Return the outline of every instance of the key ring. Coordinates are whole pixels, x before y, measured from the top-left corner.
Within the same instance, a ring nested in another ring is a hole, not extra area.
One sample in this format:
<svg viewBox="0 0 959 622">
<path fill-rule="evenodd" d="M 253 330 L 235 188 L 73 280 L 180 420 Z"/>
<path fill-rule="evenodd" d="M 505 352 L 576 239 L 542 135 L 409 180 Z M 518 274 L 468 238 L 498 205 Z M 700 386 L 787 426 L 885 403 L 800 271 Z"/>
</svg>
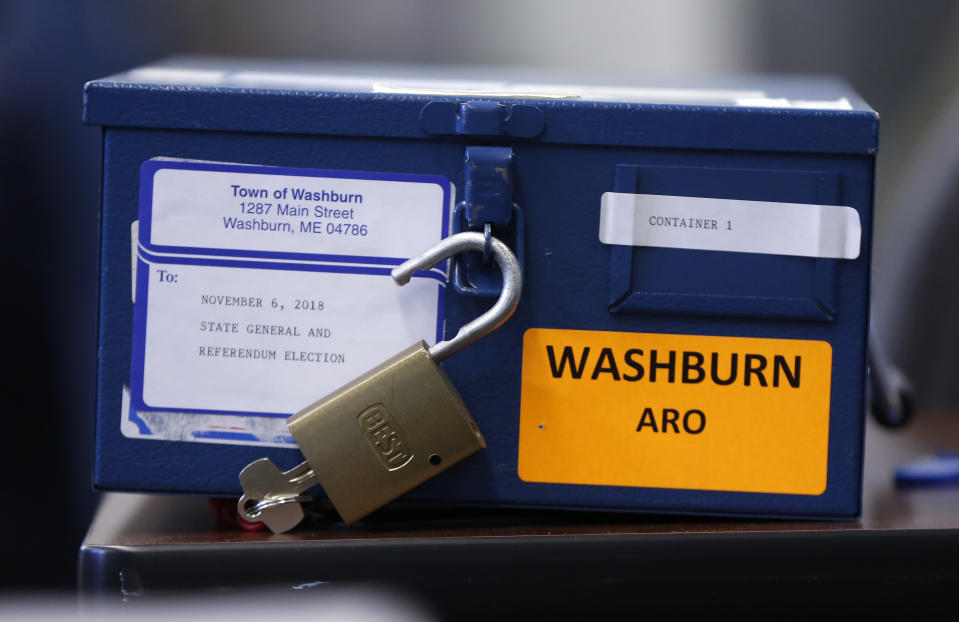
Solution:
<svg viewBox="0 0 959 622">
<path fill-rule="evenodd" d="M 295 495 L 297 496 L 277 497 L 271 498 L 261 501 L 245 512 L 246 516 L 242 517 L 246 520 L 253 519 L 252 523 L 258 518 L 264 510 L 274 507 L 291 503 L 301 503 L 314 501 L 314 497 L 307 495 Z"/>
</svg>

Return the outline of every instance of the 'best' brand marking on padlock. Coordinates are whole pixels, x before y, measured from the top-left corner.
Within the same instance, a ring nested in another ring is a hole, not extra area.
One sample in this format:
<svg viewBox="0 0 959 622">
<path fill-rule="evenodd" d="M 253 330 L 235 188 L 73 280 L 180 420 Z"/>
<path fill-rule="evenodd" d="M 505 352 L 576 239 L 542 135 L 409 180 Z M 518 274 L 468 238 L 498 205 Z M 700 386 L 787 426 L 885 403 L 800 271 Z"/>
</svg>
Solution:
<svg viewBox="0 0 959 622">
<path fill-rule="evenodd" d="M 370 447 L 386 469 L 390 471 L 398 470 L 408 464 L 413 456 L 396 421 L 383 404 L 376 404 L 362 411 L 358 417 L 359 424 Z"/>
<path fill-rule="evenodd" d="M 826 488 L 832 350 L 828 342 L 818 341 L 539 329 L 530 329 L 524 339 L 518 475 L 525 481 L 536 482 L 713 490 L 817 495 Z"/>
</svg>

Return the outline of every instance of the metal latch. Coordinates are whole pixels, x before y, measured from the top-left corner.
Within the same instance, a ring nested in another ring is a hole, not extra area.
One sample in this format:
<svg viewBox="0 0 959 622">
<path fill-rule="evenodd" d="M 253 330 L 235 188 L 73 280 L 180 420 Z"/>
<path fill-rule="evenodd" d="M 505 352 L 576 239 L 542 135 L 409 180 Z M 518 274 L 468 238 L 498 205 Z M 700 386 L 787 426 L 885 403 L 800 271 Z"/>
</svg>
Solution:
<svg viewBox="0 0 959 622">
<path fill-rule="evenodd" d="M 513 150 L 509 147 L 467 146 L 465 156 L 465 200 L 456 205 L 453 212 L 452 227 L 453 233 L 468 231 L 483 232 L 487 241 L 495 236 L 512 248 L 522 269 L 524 265 L 524 221 L 522 209 L 513 200 Z M 473 296 L 491 297 L 498 295 L 502 288 L 502 275 L 491 260 L 488 243 L 483 253 L 470 253 L 459 255 L 453 260 L 452 273 L 452 284 L 458 293 Z"/>
</svg>

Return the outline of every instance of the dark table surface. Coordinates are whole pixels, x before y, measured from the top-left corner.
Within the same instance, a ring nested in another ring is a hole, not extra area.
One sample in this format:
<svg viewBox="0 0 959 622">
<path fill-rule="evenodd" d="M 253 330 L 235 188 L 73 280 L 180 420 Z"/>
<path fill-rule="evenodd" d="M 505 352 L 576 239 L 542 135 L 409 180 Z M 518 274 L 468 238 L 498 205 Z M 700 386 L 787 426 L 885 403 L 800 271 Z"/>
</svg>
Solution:
<svg viewBox="0 0 959 622">
<path fill-rule="evenodd" d="M 204 498 L 122 494 L 106 494 L 80 551 L 80 593 L 88 605 L 113 601 L 144 602 L 173 593 L 236 595 L 261 587 L 289 596 L 319 587 L 345 585 L 386 586 L 411 598 L 429 614 L 440 618 L 537 617 L 547 613 L 564 617 L 634 617 L 680 613 L 756 617 L 878 618 L 956 615 L 955 592 L 959 587 L 959 487 L 897 488 L 892 481 L 895 466 L 936 451 L 959 450 L 959 412 L 923 412 L 903 431 L 888 431 L 870 423 L 867 429 L 863 513 L 859 521 L 829 522 L 723 519 L 536 511 L 407 509 L 380 512 L 357 527 L 318 523 L 281 536 L 216 526 Z"/>
</svg>

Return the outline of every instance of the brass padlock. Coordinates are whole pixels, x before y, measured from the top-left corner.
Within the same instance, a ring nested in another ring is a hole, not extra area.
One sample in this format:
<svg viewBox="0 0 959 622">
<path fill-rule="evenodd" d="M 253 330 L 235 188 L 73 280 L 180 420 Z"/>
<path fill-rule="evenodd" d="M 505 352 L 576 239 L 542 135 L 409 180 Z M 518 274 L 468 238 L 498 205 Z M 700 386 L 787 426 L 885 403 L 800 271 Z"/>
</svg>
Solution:
<svg viewBox="0 0 959 622">
<path fill-rule="evenodd" d="M 352 523 L 486 446 L 485 442 L 461 398 L 439 362 L 497 328 L 508 319 L 517 306 L 523 283 L 518 261 L 507 246 L 495 238 L 468 231 L 445 239 L 432 249 L 396 267 L 390 274 L 396 283 L 404 285 L 417 270 L 429 269 L 457 253 L 469 250 L 491 252 L 503 273 L 503 289 L 493 308 L 460 329 L 454 338 L 429 347 L 421 341 L 289 418 L 287 424 L 306 461 L 286 472 L 281 472 L 268 457 L 252 462 L 239 475 L 244 493 L 238 504 L 239 515 L 249 522 L 263 522 L 276 534 L 291 529 L 303 519 L 303 493 L 319 483 L 347 525 Z"/>
</svg>

